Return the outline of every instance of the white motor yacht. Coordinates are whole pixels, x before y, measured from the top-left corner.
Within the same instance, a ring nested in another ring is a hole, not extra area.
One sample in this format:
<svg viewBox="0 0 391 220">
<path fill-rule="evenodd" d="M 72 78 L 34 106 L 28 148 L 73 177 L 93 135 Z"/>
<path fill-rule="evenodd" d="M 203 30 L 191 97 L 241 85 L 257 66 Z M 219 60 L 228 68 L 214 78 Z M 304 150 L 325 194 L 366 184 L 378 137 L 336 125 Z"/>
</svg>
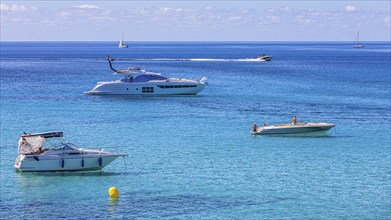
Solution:
<svg viewBox="0 0 391 220">
<path fill-rule="evenodd" d="M 29 134 L 22 135 L 19 141 L 18 150 L 18 155 L 15 161 L 14 167 L 15 167 L 17 171 L 25 172 L 38 171 L 74 171 L 99 170 L 106 166 L 119 157 L 129 156 L 126 154 L 120 154 L 108 152 L 101 150 L 96 150 L 80 148 L 71 143 L 63 141 L 60 137 L 63 137 L 63 132 L 59 131 L 54 132 L 49 132 Z"/>
<path fill-rule="evenodd" d="M 98 82 L 96 86 L 91 90 L 83 93 L 91 95 L 194 95 L 202 91 L 207 83 L 205 77 L 198 81 L 187 79 L 169 78 L 162 75 L 160 73 L 148 72 L 140 68 L 129 68 L 125 70 L 117 70 L 113 68 L 112 63 L 113 59 L 108 56 L 107 57 L 111 69 L 115 72 L 114 75 L 122 75 L 124 79 L 108 82 Z"/>
<path fill-rule="evenodd" d="M 257 59 L 257 60 L 262 61 L 271 61 L 272 58 L 273 57 L 265 54 L 260 55 Z"/>
<path fill-rule="evenodd" d="M 275 125 L 260 127 L 256 129 L 251 131 L 252 134 L 261 135 L 277 134 L 280 135 L 288 135 L 317 134 L 326 134 L 328 130 L 329 130 L 335 126 L 334 124 L 325 123 L 319 122 L 307 123 L 301 122 L 299 122 L 295 124 L 283 124 Z"/>
</svg>

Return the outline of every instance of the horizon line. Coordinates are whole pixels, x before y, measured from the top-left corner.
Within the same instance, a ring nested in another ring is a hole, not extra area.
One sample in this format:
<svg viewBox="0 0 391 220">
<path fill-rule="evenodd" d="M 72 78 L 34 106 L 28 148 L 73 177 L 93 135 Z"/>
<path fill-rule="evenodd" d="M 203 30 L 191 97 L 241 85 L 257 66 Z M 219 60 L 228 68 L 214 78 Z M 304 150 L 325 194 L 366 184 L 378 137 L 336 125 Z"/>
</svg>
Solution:
<svg viewBox="0 0 391 220">
<path fill-rule="evenodd" d="M 355 41 L 347 40 L 294 40 L 272 41 L 267 41 L 247 40 L 137 40 L 133 41 L 124 41 L 129 43 L 132 42 L 353 42 Z M 0 44 L 2 42 L 119 42 L 116 40 L 64 40 L 28 40 L 24 41 L 0 40 Z M 371 40 L 367 41 L 360 41 L 363 42 L 390 42 L 391 44 L 391 40 Z"/>
</svg>

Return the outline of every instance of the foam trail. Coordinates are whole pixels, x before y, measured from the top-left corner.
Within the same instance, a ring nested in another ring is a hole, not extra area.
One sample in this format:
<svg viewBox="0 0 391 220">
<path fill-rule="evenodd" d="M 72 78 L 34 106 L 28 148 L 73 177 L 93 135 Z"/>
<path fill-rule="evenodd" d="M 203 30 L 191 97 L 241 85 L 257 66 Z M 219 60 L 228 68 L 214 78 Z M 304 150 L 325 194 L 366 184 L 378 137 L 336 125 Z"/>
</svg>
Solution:
<svg viewBox="0 0 391 220">
<path fill-rule="evenodd" d="M 119 58 L 114 60 L 126 60 L 145 61 L 200 61 L 219 62 L 262 62 L 262 60 L 254 59 L 255 58 L 237 59 L 224 59 L 206 58 Z"/>
<path fill-rule="evenodd" d="M 228 62 L 258 62 L 261 60 L 251 58 L 241 59 L 216 59 L 200 58 L 194 58 L 192 59 L 188 59 L 191 61 L 207 61 Z"/>
</svg>

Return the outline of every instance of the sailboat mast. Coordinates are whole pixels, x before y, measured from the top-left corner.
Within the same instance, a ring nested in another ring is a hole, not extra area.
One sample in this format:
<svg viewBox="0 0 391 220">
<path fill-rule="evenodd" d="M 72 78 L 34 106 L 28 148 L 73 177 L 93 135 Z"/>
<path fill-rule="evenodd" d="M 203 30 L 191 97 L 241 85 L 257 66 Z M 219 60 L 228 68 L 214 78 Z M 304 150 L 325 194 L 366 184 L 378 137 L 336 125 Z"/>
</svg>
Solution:
<svg viewBox="0 0 391 220">
<path fill-rule="evenodd" d="M 353 48 L 364 48 L 365 46 L 361 43 L 360 42 L 359 36 L 360 38 L 359 34 L 360 36 L 359 30 L 358 28 L 357 32 L 354 44 L 353 43 Z"/>
<path fill-rule="evenodd" d="M 359 29 L 357 32 L 357 37 L 356 42 L 359 42 Z"/>
</svg>

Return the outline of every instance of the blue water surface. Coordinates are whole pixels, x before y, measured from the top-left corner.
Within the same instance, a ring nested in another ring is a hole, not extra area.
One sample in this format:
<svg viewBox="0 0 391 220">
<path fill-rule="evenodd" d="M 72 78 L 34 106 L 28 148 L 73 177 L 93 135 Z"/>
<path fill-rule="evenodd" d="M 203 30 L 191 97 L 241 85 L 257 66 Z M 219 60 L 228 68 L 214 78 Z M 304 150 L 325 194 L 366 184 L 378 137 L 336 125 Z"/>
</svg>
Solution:
<svg viewBox="0 0 391 220">
<path fill-rule="evenodd" d="M 351 43 L 339 42 L 132 42 L 127 49 L 117 49 L 117 42 L 1 42 L 1 142 L 0 146 L 1 184 L 0 218 L 15 216 L 21 219 L 33 218 L 116 219 L 279 219 L 391 219 L 391 167 L 390 151 L 391 115 L 391 58 L 390 42 L 369 42 L 364 49 L 353 49 Z M 17 154 L 17 142 L 22 133 L 63 130 L 66 139 L 81 147 L 108 146 L 121 146 L 114 151 L 130 154 L 125 159 L 119 158 L 102 171 L 92 172 L 19 173 L 12 167 Z M 87 96 L 82 93 L 93 88 L 96 82 L 118 79 L 110 70 L 104 57 L 107 53 L 113 57 L 135 59 L 114 62 L 116 67 L 137 66 L 172 77 L 199 79 L 207 76 L 209 84 L 199 95 L 168 97 Z M 271 137 L 249 135 L 252 123 L 267 124 L 288 123 L 293 115 L 304 121 L 319 121 L 337 124 L 327 137 Z M 110 200 L 106 190 L 115 185 L 121 194 L 118 201 Z M 262 53 L 273 55 L 272 62 L 258 62 L 251 60 Z"/>
</svg>

